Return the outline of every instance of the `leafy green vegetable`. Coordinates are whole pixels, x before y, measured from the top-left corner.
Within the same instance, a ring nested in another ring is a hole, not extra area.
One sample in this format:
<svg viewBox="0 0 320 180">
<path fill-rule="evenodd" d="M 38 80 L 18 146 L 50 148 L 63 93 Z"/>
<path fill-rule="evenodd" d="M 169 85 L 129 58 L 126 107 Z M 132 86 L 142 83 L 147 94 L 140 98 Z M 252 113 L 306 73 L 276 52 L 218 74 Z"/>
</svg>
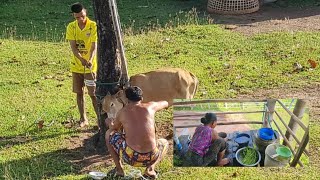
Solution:
<svg viewBox="0 0 320 180">
<path fill-rule="evenodd" d="M 255 163 L 256 163 L 257 159 L 257 154 L 256 150 L 252 148 L 246 147 L 246 148 L 242 150 L 241 154 L 242 158 L 242 163 L 246 165 L 251 165 Z"/>
</svg>

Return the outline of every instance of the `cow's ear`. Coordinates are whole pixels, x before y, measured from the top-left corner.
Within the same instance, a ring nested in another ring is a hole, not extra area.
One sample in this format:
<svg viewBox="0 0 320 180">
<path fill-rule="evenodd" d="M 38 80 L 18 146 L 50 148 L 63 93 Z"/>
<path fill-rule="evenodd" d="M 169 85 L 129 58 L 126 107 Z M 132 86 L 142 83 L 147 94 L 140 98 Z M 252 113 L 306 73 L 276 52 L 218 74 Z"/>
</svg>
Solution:
<svg viewBox="0 0 320 180">
<path fill-rule="evenodd" d="M 124 90 L 119 90 L 117 94 L 116 95 L 117 98 L 120 99 L 121 99 L 121 101 L 125 104 L 129 103 L 128 102 L 128 98 L 127 100 Z"/>
<path fill-rule="evenodd" d="M 102 107 L 101 114 L 104 114 L 106 111 L 106 109 L 105 109 L 107 105 L 106 104 L 106 97 L 104 97 L 102 101 Z"/>
<path fill-rule="evenodd" d="M 115 95 L 118 99 L 119 98 L 124 95 L 125 95 L 123 90 L 119 90 Z"/>
</svg>

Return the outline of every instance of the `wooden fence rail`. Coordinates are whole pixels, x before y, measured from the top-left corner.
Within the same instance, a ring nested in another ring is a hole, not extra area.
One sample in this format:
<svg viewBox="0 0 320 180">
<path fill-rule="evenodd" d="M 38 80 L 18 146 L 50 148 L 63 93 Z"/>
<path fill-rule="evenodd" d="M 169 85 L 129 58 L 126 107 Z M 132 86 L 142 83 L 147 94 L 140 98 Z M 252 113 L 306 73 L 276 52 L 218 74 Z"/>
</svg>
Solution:
<svg viewBox="0 0 320 180">
<path fill-rule="evenodd" d="M 288 131 L 292 136 L 298 144 L 300 148 L 301 144 L 301 143 L 294 133 L 284 121 L 281 117 L 277 111 L 275 111 L 275 113 L 279 119 L 286 128 Z M 308 156 L 310 156 L 310 154 L 307 149 L 304 149 L 305 154 Z"/>
<path fill-rule="evenodd" d="M 302 129 L 306 131 L 307 129 L 307 128 L 298 117 L 291 112 L 281 101 L 277 100 L 279 103 L 286 111 L 298 124 L 302 127 Z"/>
<path fill-rule="evenodd" d="M 238 121 L 234 122 L 218 122 L 217 125 L 227 125 L 242 124 L 262 124 L 262 122 L 260 121 Z M 201 124 L 194 124 L 190 125 L 184 125 L 174 126 L 174 128 L 181 128 L 196 127 L 200 125 Z"/>
<path fill-rule="evenodd" d="M 240 111 L 242 112 L 238 111 L 240 112 L 213 112 L 217 115 L 232 114 L 243 114 L 258 113 L 262 113 L 266 111 Z M 184 117 L 202 117 L 206 114 L 205 113 L 203 114 L 198 114 L 194 115 L 190 114 L 177 115 L 173 115 L 173 118 Z"/>
<path fill-rule="evenodd" d="M 284 134 L 281 130 L 279 126 L 276 122 L 275 120 L 274 123 L 278 129 L 279 132 L 282 136 L 284 141 L 288 143 L 287 145 L 290 149 L 295 157 L 296 153 L 290 144 L 288 139 L 286 138 Z M 302 168 L 303 166 L 303 165 L 299 159 L 298 161 L 299 164 Z"/>
<path fill-rule="evenodd" d="M 267 102 L 267 100 L 248 99 L 210 99 L 208 100 L 198 100 L 188 101 L 174 102 L 173 105 L 181 105 L 192 104 L 209 103 L 222 103 L 226 102 L 229 103 L 248 102 Z"/>
</svg>

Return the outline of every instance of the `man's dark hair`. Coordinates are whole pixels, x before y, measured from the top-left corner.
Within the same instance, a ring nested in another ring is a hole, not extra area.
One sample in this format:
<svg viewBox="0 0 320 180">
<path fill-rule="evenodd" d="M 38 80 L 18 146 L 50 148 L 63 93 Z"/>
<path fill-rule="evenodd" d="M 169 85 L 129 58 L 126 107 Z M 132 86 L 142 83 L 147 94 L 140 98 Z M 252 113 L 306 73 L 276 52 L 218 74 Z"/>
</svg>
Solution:
<svg viewBox="0 0 320 180">
<path fill-rule="evenodd" d="M 71 5 L 71 11 L 74 13 L 80 13 L 84 8 L 84 6 L 78 2 Z"/>
<path fill-rule="evenodd" d="M 142 97 L 143 93 L 141 89 L 139 87 L 135 86 L 132 86 L 128 88 L 125 90 L 126 98 L 127 96 L 128 100 L 136 102 L 142 100 Z"/>
</svg>

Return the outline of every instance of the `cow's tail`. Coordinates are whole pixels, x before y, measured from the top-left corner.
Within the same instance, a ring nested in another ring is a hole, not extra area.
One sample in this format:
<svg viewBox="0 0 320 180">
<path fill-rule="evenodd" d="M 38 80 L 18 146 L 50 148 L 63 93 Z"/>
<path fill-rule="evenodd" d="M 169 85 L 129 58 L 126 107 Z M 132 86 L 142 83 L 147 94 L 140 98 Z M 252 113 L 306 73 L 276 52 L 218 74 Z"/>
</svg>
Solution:
<svg viewBox="0 0 320 180">
<path fill-rule="evenodd" d="M 193 79 L 195 84 L 194 83 L 195 86 L 194 91 L 192 93 L 192 97 L 193 99 L 196 93 L 198 88 L 199 82 L 198 78 L 192 73 L 190 71 L 190 74 Z"/>
</svg>

